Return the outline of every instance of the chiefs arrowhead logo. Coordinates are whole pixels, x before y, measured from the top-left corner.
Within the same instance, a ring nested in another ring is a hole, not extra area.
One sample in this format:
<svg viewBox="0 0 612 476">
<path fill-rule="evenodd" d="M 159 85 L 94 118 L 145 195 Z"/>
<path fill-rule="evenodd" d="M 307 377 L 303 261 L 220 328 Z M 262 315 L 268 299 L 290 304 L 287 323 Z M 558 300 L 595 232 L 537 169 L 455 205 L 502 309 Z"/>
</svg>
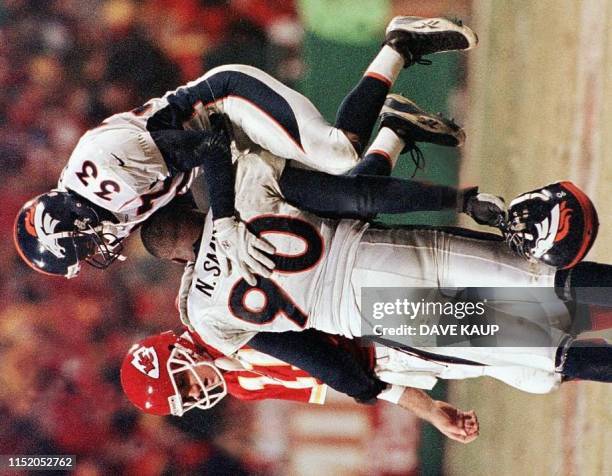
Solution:
<svg viewBox="0 0 612 476">
<path fill-rule="evenodd" d="M 158 358 L 154 348 L 150 347 L 140 347 L 133 353 L 133 357 L 131 362 L 134 367 L 144 374 L 155 379 L 159 378 L 159 367 Z"/>
</svg>

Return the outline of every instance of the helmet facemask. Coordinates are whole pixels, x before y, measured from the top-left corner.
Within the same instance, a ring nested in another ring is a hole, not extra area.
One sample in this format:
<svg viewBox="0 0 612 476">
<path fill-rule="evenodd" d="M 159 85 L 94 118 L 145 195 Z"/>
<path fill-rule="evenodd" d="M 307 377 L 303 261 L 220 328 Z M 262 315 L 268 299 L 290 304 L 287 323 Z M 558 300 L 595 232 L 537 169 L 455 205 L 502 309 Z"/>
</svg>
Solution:
<svg viewBox="0 0 612 476">
<path fill-rule="evenodd" d="M 548 219 L 549 214 L 537 201 L 532 198 L 528 200 L 524 197 L 519 197 L 511 202 L 510 206 L 511 210 L 506 224 L 503 231 L 505 236 L 506 241 L 512 250 L 520 256 L 528 261 L 535 262 L 540 257 L 534 255 L 534 246 L 537 239 L 537 231 L 536 227 Z M 519 209 L 521 202 L 523 202 L 524 207 Z M 547 196 L 543 196 L 545 201 L 549 199 Z"/>
<path fill-rule="evenodd" d="M 106 230 L 104 224 L 95 228 L 88 224 L 86 231 L 76 231 L 73 238 L 83 243 L 78 249 L 83 249 L 88 251 L 84 256 L 78 256 L 82 259 L 92 266 L 99 269 L 104 269 L 111 265 L 115 260 L 124 261 L 125 257 L 121 255 L 123 248 L 122 242 L 111 232 Z"/>
<path fill-rule="evenodd" d="M 104 222 L 99 225 L 94 227 L 89 219 L 77 219 L 74 221 L 75 231 L 69 232 L 60 232 L 49 236 L 52 238 L 63 239 L 65 244 L 67 241 L 73 248 L 76 261 L 72 267 L 75 270 L 67 276 L 68 278 L 76 276 L 80 270 L 80 261 L 84 261 L 96 268 L 101 269 L 105 269 L 116 260 L 124 261 L 125 257 L 121 253 L 123 249 L 122 243 L 112 232 L 108 231 L 109 226 Z"/>
<path fill-rule="evenodd" d="M 166 365 L 169 377 L 175 392 L 168 400 L 171 414 L 178 416 L 182 416 L 185 412 L 195 408 L 206 410 L 211 408 L 217 404 L 227 393 L 227 386 L 222 374 L 211 362 L 204 360 L 196 361 L 192 356 L 192 352 L 178 344 L 174 346 Z M 187 400 L 182 397 L 182 393 L 176 381 L 181 381 L 181 377 L 186 378 L 186 375 L 181 375 L 186 371 L 197 383 L 200 390 L 200 398 Z M 217 380 L 211 384 L 206 385 L 195 369 L 199 367 L 207 367 L 213 370 Z"/>
</svg>

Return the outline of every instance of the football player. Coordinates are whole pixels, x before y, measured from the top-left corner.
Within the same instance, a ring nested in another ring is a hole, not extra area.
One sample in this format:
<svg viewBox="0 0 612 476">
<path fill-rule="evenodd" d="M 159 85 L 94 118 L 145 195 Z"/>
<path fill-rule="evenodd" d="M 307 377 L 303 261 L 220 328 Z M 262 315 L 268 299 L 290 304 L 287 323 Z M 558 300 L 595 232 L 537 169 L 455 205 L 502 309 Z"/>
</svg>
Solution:
<svg viewBox="0 0 612 476">
<path fill-rule="evenodd" d="M 278 249 L 273 258 L 276 266 L 271 278 L 259 278 L 255 286 L 250 285 L 235 273 L 227 277 L 222 274 L 216 255 L 219 243 L 212 231 L 211 219 L 193 211 L 160 213 L 141 231 L 145 246 L 156 256 L 189 261 L 181 286 L 180 310 L 183 322 L 191 327 L 207 342 L 229 356 L 257 335 L 314 328 L 328 333 L 354 337 L 361 336 L 360 290 L 365 287 L 418 287 L 447 288 L 480 287 L 541 287 L 549 289 L 558 310 L 542 324 L 553 331 L 544 345 L 529 349 L 515 349 L 504 354 L 508 363 L 525 364 L 525 355 L 530 355 L 540 371 L 549 374 L 549 389 L 558 384 L 563 377 L 610 381 L 611 347 L 605 344 L 574 342 L 567 333 L 570 325 L 566 307 L 555 293 L 577 305 L 597 304 L 611 306 L 609 294 L 581 288 L 597 276 L 599 286 L 611 286 L 612 267 L 595 263 L 577 263 L 594 242 L 598 225 L 595 209 L 586 195 L 570 182 L 560 182 L 526 194 L 513 201 L 508 236 L 514 247 L 519 245 L 529 260 L 525 260 L 509 249 L 499 236 L 470 233 L 466 230 L 443 230 L 420 227 L 387 229 L 370 226 L 362 221 L 324 219 L 296 209 L 284 200 L 283 161 L 265 153 L 245 156 L 237 168 L 237 208 L 254 232 L 269 237 Z M 338 189 L 351 208 L 367 215 L 388 211 L 379 207 L 384 201 L 364 199 L 361 189 L 345 186 L 353 177 L 329 177 L 324 191 Z M 401 191 L 409 195 L 420 187 L 416 183 L 393 178 L 360 176 L 361 180 L 371 179 L 386 184 L 393 209 L 419 202 L 415 197 L 403 202 Z M 497 358 L 498 351 L 463 348 L 437 348 L 424 351 L 488 364 Z M 273 356 L 299 366 L 295 357 L 286 353 L 298 349 L 297 345 L 276 346 Z M 475 200 L 476 208 L 492 215 L 482 221 L 494 223 L 502 212 L 499 208 L 480 208 L 484 201 Z M 423 188 L 418 192 L 433 200 L 434 191 L 444 197 L 444 190 Z M 572 218 L 559 220 L 557 214 L 561 209 L 572 209 Z M 183 231 L 178 243 L 176 231 L 179 226 Z"/>
<path fill-rule="evenodd" d="M 242 400 L 282 399 L 307 403 L 324 404 L 328 386 L 355 398 L 358 403 L 373 403 L 377 400 L 386 400 L 413 412 L 436 427 L 449 438 L 465 443 L 472 441 L 479 435 L 479 424 L 474 411 L 464 412 L 445 402 L 433 400 L 420 389 L 432 389 L 438 379 L 462 379 L 489 376 L 522 390 L 533 393 L 546 393 L 556 388 L 562 380 L 559 375 L 528 364 L 529 356 L 523 355 L 523 363 L 504 361 L 505 348 L 495 349 L 496 357 L 487 364 L 437 354 L 414 348 L 408 350 L 384 346 L 374 346 L 371 342 L 329 335 L 310 329 L 299 333 L 291 332 L 280 334 L 260 333 L 229 357 L 203 341 L 198 334 L 186 329 L 180 336 L 169 330 L 143 339 L 131 347 L 121 365 L 121 383 L 125 394 L 136 407 L 149 414 L 182 416 L 185 412 L 195 408 L 206 410 L 216 405 L 227 393 Z M 288 347 L 308 350 L 293 365 L 271 355 Z M 593 342 L 579 341 L 583 346 L 590 347 Z M 257 348 L 266 348 L 273 351 L 265 353 Z"/>
<path fill-rule="evenodd" d="M 201 340 L 197 334 L 187 331 L 179 335 L 168 331 L 144 339 L 133 345 L 123 361 L 121 368 L 121 383 L 125 394 L 136 407 L 149 414 L 182 416 L 185 412 L 195 408 L 207 410 L 217 404 L 227 393 L 241 400 L 281 399 L 316 404 L 325 404 L 327 385 L 303 370 L 247 346 L 242 347 L 231 357 L 227 357 Z M 402 375 L 389 369 L 389 354 L 397 351 L 360 344 L 356 341 L 311 330 L 303 332 L 299 339 L 308 339 L 322 348 L 327 362 L 336 378 L 328 377 L 335 388 L 351 392 L 353 387 L 358 388 L 361 380 L 368 382 L 381 382 L 374 376 L 378 372 L 388 376 L 392 374 L 401 379 Z M 478 437 L 479 426 L 475 411 L 464 412 L 445 402 L 434 400 L 421 390 L 394 383 L 377 395 L 379 399 L 388 401 L 415 413 L 419 417 L 429 422 L 451 439 L 465 443 L 471 442 Z"/>
<path fill-rule="evenodd" d="M 57 189 L 37 197 L 24 205 L 17 218 L 15 233 L 17 249 L 26 262 L 37 271 L 71 278 L 79 273 L 81 260 L 103 269 L 120 257 L 121 241 L 156 210 L 187 191 L 196 176 L 205 170 L 215 228 L 225 245 L 217 251 L 228 267 L 231 262 L 248 282 L 255 283 L 254 271 L 267 277 L 274 265 L 263 253 L 273 251 L 271 244 L 253 235 L 235 214 L 232 162 L 248 151 L 261 149 L 319 170 L 334 173 L 344 173 L 356 165 L 389 90 L 403 67 L 426 62 L 421 56 L 445 51 L 470 49 L 477 44 L 476 35 L 467 27 L 441 18 L 395 17 L 388 26 L 383 47 L 367 69 L 363 78 L 341 105 L 334 126 L 329 125 L 308 100 L 263 72 L 251 67 L 234 65 L 215 68 L 200 78 L 128 112 L 112 116 L 81 138 L 62 173 Z M 404 115 L 412 113 L 411 103 L 398 98 L 387 106 L 390 113 L 386 125 L 401 135 Z"/>
</svg>

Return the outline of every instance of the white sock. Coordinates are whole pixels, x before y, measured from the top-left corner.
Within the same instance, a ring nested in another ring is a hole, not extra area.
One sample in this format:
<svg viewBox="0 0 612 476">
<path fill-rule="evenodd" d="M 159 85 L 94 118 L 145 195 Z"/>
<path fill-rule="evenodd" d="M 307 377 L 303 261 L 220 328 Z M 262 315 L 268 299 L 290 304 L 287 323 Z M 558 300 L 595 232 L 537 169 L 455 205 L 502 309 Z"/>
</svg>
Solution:
<svg viewBox="0 0 612 476">
<path fill-rule="evenodd" d="M 389 128 L 383 126 L 380 130 L 366 153 L 366 154 L 375 153 L 385 156 L 389 161 L 392 169 L 394 168 L 398 160 L 400 154 L 406 143 L 393 131 Z"/>
<path fill-rule="evenodd" d="M 404 65 L 404 59 L 400 54 L 388 45 L 384 45 L 377 55 L 366 70 L 364 76 L 368 76 L 376 78 L 388 84 L 389 88 L 393 85 Z"/>
</svg>

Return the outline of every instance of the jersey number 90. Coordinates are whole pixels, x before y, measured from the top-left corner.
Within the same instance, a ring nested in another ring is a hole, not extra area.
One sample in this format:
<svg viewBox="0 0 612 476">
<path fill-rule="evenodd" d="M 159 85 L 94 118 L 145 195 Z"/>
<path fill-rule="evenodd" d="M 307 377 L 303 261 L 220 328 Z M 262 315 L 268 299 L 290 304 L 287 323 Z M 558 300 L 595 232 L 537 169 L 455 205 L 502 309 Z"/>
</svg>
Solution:
<svg viewBox="0 0 612 476">
<path fill-rule="evenodd" d="M 258 276 L 256 286 L 250 286 L 244 279 L 240 279 L 231 290 L 228 304 L 233 315 L 242 320 L 255 324 L 262 325 L 272 322 L 279 314 L 283 314 L 294 323 L 303 328 L 306 324 L 308 317 L 295 303 L 291 298 L 276 282 L 271 279 Z M 249 229 L 258 236 L 268 234 L 281 234 L 290 235 L 302 240 L 305 244 L 305 248 L 303 252 L 297 255 L 286 255 L 278 253 L 269 257 L 275 262 L 275 272 L 283 274 L 304 272 L 315 267 L 322 257 L 324 249 L 323 240 L 318 231 L 313 225 L 301 219 L 285 216 L 265 216 L 257 217 L 249 222 Z M 249 293 L 256 291 L 264 295 L 264 302 L 262 306 L 256 309 L 248 307 L 245 303 L 246 298 Z"/>
</svg>

